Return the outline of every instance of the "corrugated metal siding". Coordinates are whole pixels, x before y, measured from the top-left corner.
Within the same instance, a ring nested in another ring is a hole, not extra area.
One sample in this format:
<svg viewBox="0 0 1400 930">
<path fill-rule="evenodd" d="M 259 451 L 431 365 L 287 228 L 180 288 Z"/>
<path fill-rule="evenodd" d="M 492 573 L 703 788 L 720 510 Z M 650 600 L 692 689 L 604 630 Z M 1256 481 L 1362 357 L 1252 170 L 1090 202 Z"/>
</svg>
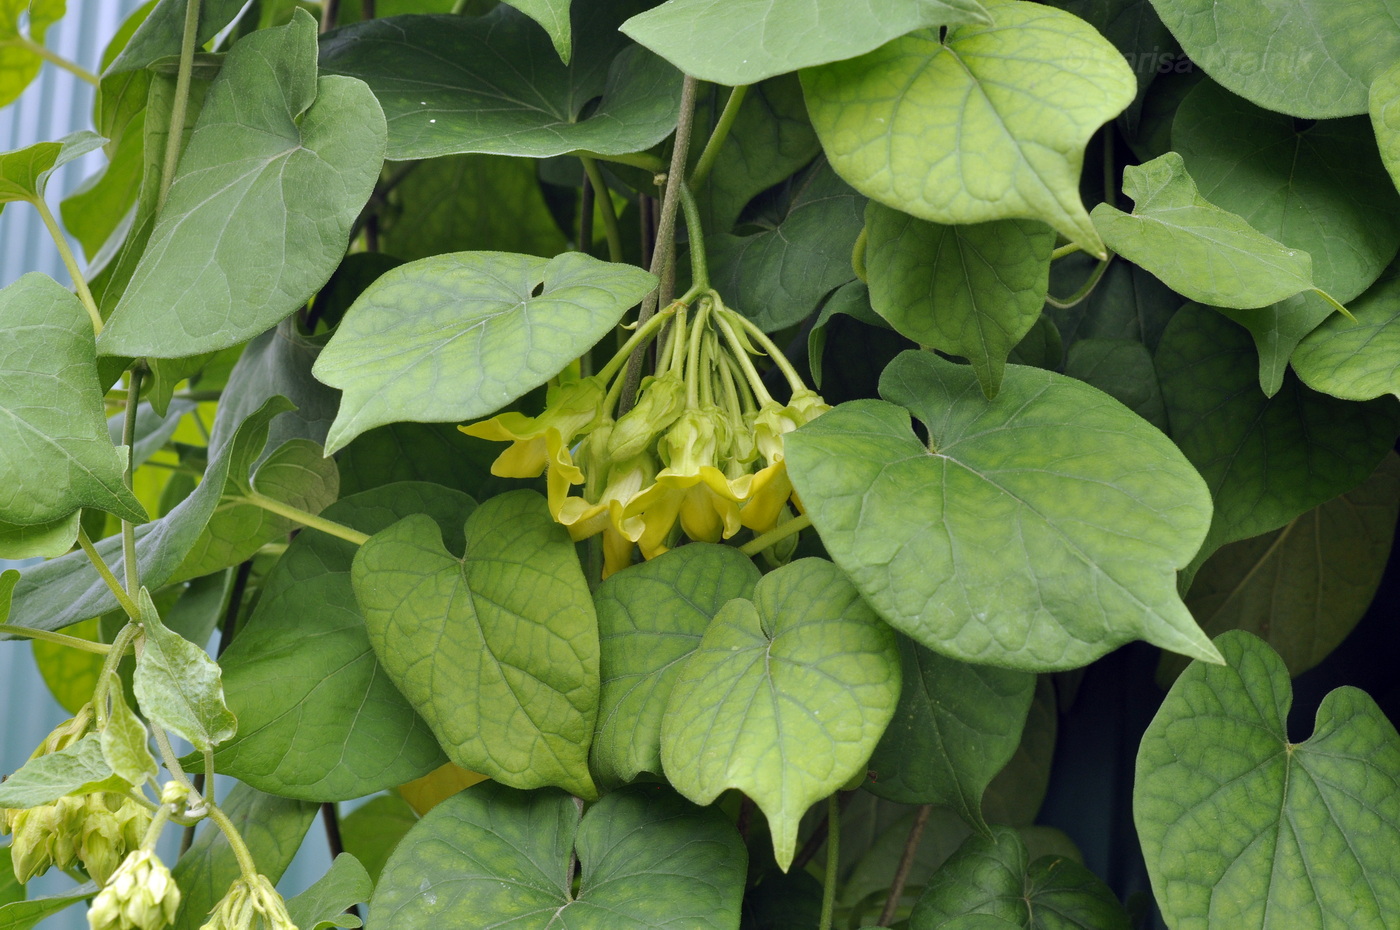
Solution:
<svg viewBox="0 0 1400 930">
<path fill-rule="evenodd" d="M 0 643 L 0 773 L 10 773 L 22 765 L 35 745 L 68 715 L 52 698 L 38 673 L 27 643 L 5 642 Z M 0 151 L 6 151 L 92 127 L 93 89 L 83 81 L 48 64 L 37 79 L 13 105 L 0 110 Z M 104 46 L 128 14 L 140 5 L 140 0 L 69 0 L 67 16 L 48 30 L 46 46 L 96 72 Z M 28 271 L 41 271 L 66 284 L 72 284 L 56 249 L 34 210 L 26 204 L 10 204 L 0 214 L 0 286 L 8 285 Z M 284 894 L 296 894 L 325 873 L 331 861 L 320 824 L 313 824 L 309 837 L 280 884 Z M 59 201 L 102 165 L 102 153 L 93 153 L 58 170 L 49 184 L 47 198 L 57 216 Z M 75 907 L 40 924 L 42 930 L 86 930 L 85 908 Z M 30 885 L 31 896 L 52 893 L 72 885 L 69 879 L 53 872 Z M 172 861 L 178 841 L 173 830 L 162 845 L 162 854 Z M 81 250 L 74 244 L 75 253 L 83 260 Z M 0 569 L 12 566 L 0 561 Z"/>
</svg>

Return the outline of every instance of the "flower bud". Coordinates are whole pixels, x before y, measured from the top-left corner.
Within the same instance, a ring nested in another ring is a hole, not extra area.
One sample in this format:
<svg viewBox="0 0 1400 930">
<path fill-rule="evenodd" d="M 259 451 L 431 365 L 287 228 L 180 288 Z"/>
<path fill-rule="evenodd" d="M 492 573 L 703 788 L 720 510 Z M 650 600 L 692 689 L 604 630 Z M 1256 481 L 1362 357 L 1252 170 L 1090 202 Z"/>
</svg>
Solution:
<svg viewBox="0 0 1400 930">
<path fill-rule="evenodd" d="M 225 896 L 216 906 L 200 930 L 298 930 L 289 917 L 284 901 L 267 877 L 260 874 L 251 880 L 241 878 L 234 882 Z"/>
<path fill-rule="evenodd" d="M 634 458 L 650 448 L 661 433 L 673 424 L 686 408 L 686 385 L 680 375 L 672 370 L 658 377 L 644 380 L 639 400 L 628 412 L 618 419 L 607 446 L 607 455 L 613 462 Z"/>
<path fill-rule="evenodd" d="M 100 885 L 105 885 L 128 851 L 139 847 L 152 820 L 151 813 L 131 799 L 117 794 L 93 794 L 88 796 L 86 815 L 82 824 L 78 855 L 92 878 Z"/>
<path fill-rule="evenodd" d="M 770 465 L 783 460 L 783 436 L 807 423 L 831 409 L 818 394 L 809 390 L 797 391 L 786 406 L 773 402 L 765 403 L 754 417 L 754 433 L 758 447 Z"/>
<path fill-rule="evenodd" d="M 170 872 L 152 851 L 138 849 L 127 855 L 111 876 L 109 882 L 95 898 L 87 916 L 91 930 L 162 930 L 174 921 L 180 900 L 180 892 Z"/>
</svg>

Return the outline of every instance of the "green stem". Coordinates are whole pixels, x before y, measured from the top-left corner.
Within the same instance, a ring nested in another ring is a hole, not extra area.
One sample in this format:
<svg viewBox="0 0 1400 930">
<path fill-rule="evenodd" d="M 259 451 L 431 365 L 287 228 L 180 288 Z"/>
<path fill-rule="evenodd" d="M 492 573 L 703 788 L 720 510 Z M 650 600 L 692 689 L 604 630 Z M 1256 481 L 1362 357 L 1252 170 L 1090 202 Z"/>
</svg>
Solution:
<svg viewBox="0 0 1400 930">
<path fill-rule="evenodd" d="M 172 813 L 171 805 L 161 804 L 157 808 L 144 836 L 140 847 L 143 851 L 150 852 L 154 850 L 162 832 Z"/>
<path fill-rule="evenodd" d="M 132 368 L 129 375 L 128 396 L 123 426 L 122 442 L 127 450 L 127 458 L 123 478 L 125 486 L 129 489 L 133 488 L 135 426 L 138 412 L 141 383 L 144 377 L 144 368 L 139 364 Z M 123 559 L 126 587 L 129 597 L 135 602 L 140 588 L 139 567 L 135 543 L 134 524 L 126 520 L 122 520 Z"/>
<path fill-rule="evenodd" d="M 852 269 L 858 279 L 863 283 L 868 283 L 868 279 L 866 259 L 868 243 L 868 228 L 863 225 L 853 246 L 851 259 Z"/>
<path fill-rule="evenodd" d="M 1087 298 L 1097 286 L 1116 254 L 1110 252 L 1107 258 L 1100 260 L 1083 286 L 1074 294 L 1067 298 L 1061 299 L 1048 294 L 1045 302 L 1059 309 L 1067 309 L 1075 306 Z"/>
<path fill-rule="evenodd" d="M 143 629 L 139 622 L 133 621 L 124 626 L 115 638 L 105 658 L 98 676 L 92 702 L 97 730 L 105 728 L 108 716 L 107 705 L 112 683 L 117 677 L 118 666 L 133 642 Z"/>
<path fill-rule="evenodd" d="M 191 797 L 202 797 L 194 787 L 189 777 L 182 768 L 170 742 L 168 735 L 160 725 L 152 725 L 151 730 L 163 762 L 174 778 L 189 790 Z M 212 801 L 205 801 L 211 810 L 214 806 Z M 212 784 L 209 789 L 211 797 L 213 792 Z"/>
<path fill-rule="evenodd" d="M 736 119 L 748 89 L 748 85 L 738 85 L 733 88 L 714 128 L 697 162 L 689 182 L 692 187 L 699 187 L 708 176 Z"/>
<path fill-rule="evenodd" d="M 224 812 L 213 803 L 209 801 L 209 816 L 225 835 L 235 855 L 243 878 L 250 882 L 255 880 L 259 874 L 254 860 L 245 842 L 236 827 Z"/>
<path fill-rule="evenodd" d="M 315 529 L 358 546 L 368 541 L 370 536 L 345 525 L 332 521 L 253 491 L 248 491 L 238 499 L 298 523 L 309 528 Z"/>
<path fill-rule="evenodd" d="M 157 214 L 163 207 L 172 183 L 183 139 L 183 130 L 187 109 L 200 10 L 200 0 L 187 0 L 187 4 L 174 99 L 172 105 L 162 173 L 156 206 Z"/>
<path fill-rule="evenodd" d="M 576 150 L 568 154 L 581 158 L 585 158 L 630 166 L 654 173 L 664 170 L 667 165 L 658 157 L 645 152 L 615 155 L 602 154 L 588 150 Z"/>
<path fill-rule="evenodd" d="M 594 192 L 594 200 L 601 214 L 611 262 L 618 263 L 623 262 L 623 252 L 618 219 L 612 202 L 610 190 L 595 159 L 581 155 L 581 161 Z M 586 251 L 590 243 L 580 243 L 580 248 Z"/>
<path fill-rule="evenodd" d="M 756 537 L 744 545 L 740 547 L 740 552 L 746 556 L 754 556 L 770 548 L 782 540 L 811 526 L 812 522 L 809 516 L 805 514 L 800 514 L 766 533 Z"/>
<path fill-rule="evenodd" d="M 60 227 L 43 197 L 39 196 L 32 201 L 51 236 L 72 279 L 78 296 L 91 319 L 95 334 L 101 334 L 103 327 L 103 322 L 97 306 L 65 235 Z"/>
<path fill-rule="evenodd" d="M 1069 244 L 1056 248 L 1052 252 L 1050 258 L 1052 262 L 1083 250 L 1077 243 L 1069 243 Z"/>
<path fill-rule="evenodd" d="M 694 410 L 699 406 L 698 385 L 701 377 L 700 368 L 700 350 L 702 338 L 707 327 L 707 322 L 713 311 L 713 302 L 704 298 L 688 333 L 687 360 L 684 378 L 687 396 L 686 403 L 687 409 Z"/>
<path fill-rule="evenodd" d="M 37 55 L 95 87 L 99 86 L 100 78 L 95 74 L 83 68 L 74 62 L 57 54 L 43 45 L 26 36 L 21 35 L 0 44 L 0 46 L 7 45 L 14 45 L 25 49 Z"/>
<path fill-rule="evenodd" d="M 643 347 L 674 312 L 669 310 L 652 317 L 639 325 L 627 341 L 596 376 L 606 382 L 614 376 L 636 351 Z M 672 304 L 673 308 L 680 304 Z"/>
<path fill-rule="evenodd" d="M 689 250 L 692 272 L 692 289 L 709 290 L 709 280 L 704 236 L 698 206 L 688 185 L 682 182 L 680 186 L 680 196 L 685 215 L 689 242 Z"/>
<path fill-rule="evenodd" d="M 1346 318 L 1352 322 L 1356 322 L 1355 318 L 1346 307 L 1326 292 L 1319 288 L 1312 289 L 1326 302 Z"/>
<path fill-rule="evenodd" d="M 776 345 L 759 327 L 746 317 L 736 311 L 730 310 L 729 314 L 735 319 L 764 350 L 781 371 L 794 392 L 806 391 L 806 386 L 797 372 L 780 349 Z"/>
<path fill-rule="evenodd" d="M 730 355 L 739 365 L 759 405 L 773 402 L 773 398 L 764 385 L 761 376 L 757 371 L 750 358 L 747 349 L 734 330 L 728 318 L 739 315 L 731 312 L 715 314 L 713 318 L 732 350 Z"/>
<path fill-rule="evenodd" d="M 107 654 L 111 649 L 110 645 L 83 639 L 66 634 L 23 627 L 0 623 L 0 634 L 19 636 L 66 646 L 88 652 L 103 655 Z"/>
<path fill-rule="evenodd" d="M 833 793 L 828 799 L 828 822 L 827 855 L 822 907 L 819 930 L 832 930 L 834 919 L 836 887 L 838 878 L 841 812 L 837 794 Z"/>
<path fill-rule="evenodd" d="M 129 596 L 95 547 L 84 529 L 80 526 L 78 532 L 78 542 L 91 561 L 99 575 L 116 597 L 121 607 L 131 620 L 139 620 L 139 610 L 133 598 Z"/>
</svg>

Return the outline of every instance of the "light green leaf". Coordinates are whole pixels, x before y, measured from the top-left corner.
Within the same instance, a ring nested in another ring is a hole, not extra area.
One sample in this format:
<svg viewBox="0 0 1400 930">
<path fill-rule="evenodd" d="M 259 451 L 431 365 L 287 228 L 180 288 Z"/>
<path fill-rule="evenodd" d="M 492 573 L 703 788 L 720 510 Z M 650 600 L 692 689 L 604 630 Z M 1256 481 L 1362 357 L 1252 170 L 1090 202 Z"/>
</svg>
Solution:
<svg viewBox="0 0 1400 930">
<path fill-rule="evenodd" d="M 1177 681 L 1143 737 L 1135 766 L 1134 818 L 1156 899 L 1169 925 L 1184 930 L 1226 926 L 1329 930 L 1389 924 L 1400 910 L 1400 874 L 1394 867 L 1394 852 L 1400 845 L 1400 792 L 1395 789 L 1395 773 L 1400 770 L 1400 735 L 1367 694 L 1349 686 L 1330 692 L 1318 709 L 1313 735 L 1302 743 L 1291 743 L 1285 726 L 1293 695 L 1284 664 L 1265 642 L 1236 630 L 1216 638 L 1227 667 L 1191 666 Z"/>
<path fill-rule="evenodd" d="M 6 335 L 0 348 L 0 445 L 5 451 L 0 464 L 0 520 L 28 526 L 59 523 L 83 506 L 101 509 L 139 524 L 149 520 L 143 507 L 123 482 L 124 456 L 108 437 L 95 358 L 93 324 L 76 297 L 49 277 L 32 272 L 0 291 L 0 330 Z M 51 526 L 37 532 L 46 535 L 57 530 Z"/>
<path fill-rule="evenodd" d="M 626 311 L 655 285 L 655 277 L 634 267 L 604 262 L 574 251 L 549 259 L 508 253 L 470 252 L 435 256 L 395 268 L 379 278 L 357 300 L 312 369 L 317 379 L 346 391 L 327 440 L 327 453 L 335 452 L 366 429 L 396 421 L 457 422 L 484 416 L 551 378 L 610 331 Z"/>
<path fill-rule="evenodd" d="M 996 396 L 1008 355 L 1038 321 L 1048 288 L 1051 251 L 1056 243 L 1054 231 L 1036 220 L 1003 220 L 974 225 L 952 226 L 929 223 L 873 202 L 866 207 L 867 248 L 866 261 L 872 308 L 911 341 L 969 359 L 987 396 Z"/>
<path fill-rule="evenodd" d="M 1035 677 L 1027 673 L 968 664 L 939 655 L 904 637 L 898 638 L 903 672 L 903 686 L 896 712 L 869 761 L 869 768 L 878 775 L 864 786 L 876 796 L 909 804 L 932 804 L 952 809 L 976 830 L 987 831 L 982 812 L 983 795 L 992 780 L 1011 759 L 1020 743 L 1035 688 Z"/>
<path fill-rule="evenodd" d="M 1140 342 L 1126 340 L 1089 338 L 1076 341 L 1070 348 L 1065 361 L 1065 375 L 1089 384 L 1106 393 L 1164 432 L 1169 430 L 1161 389 L 1151 354 Z"/>
<path fill-rule="evenodd" d="M 591 762 L 600 780 L 615 783 L 631 782 L 640 772 L 662 773 L 660 749 L 662 721 L 669 696 L 685 660 L 699 644 L 711 620 L 729 599 L 750 597 L 761 574 L 751 560 L 732 547 L 698 543 L 680 547 L 605 580 L 595 593 L 601 652 L 601 683 L 597 729 L 592 743 Z"/>
<path fill-rule="evenodd" d="M 1340 4 L 1331 0 L 1232 0 L 1227 5 L 1211 0 L 1154 0 L 1154 6 L 1192 61 L 1228 89 L 1265 108 L 1304 118 L 1326 118 L 1366 112 L 1368 85 L 1400 56 L 1400 14 L 1389 0 L 1356 0 Z"/>
<path fill-rule="evenodd" d="M 918 28 L 963 24 L 988 24 L 992 19 L 977 0 L 886 0 L 877 4 L 856 4 L 833 0 L 672 0 L 626 21 L 621 31 L 700 80 L 729 85 L 752 84 L 767 77 L 859 56 Z"/>
<path fill-rule="evenodd" d="M 138 598 L 142 623 L 145 627 L 144 646 L 138 653 L 134 681 L 134 693 L 142 710 L 151 722 L 181 736 L 199 750 L 207 750 L 231 738 L 237 730 L 237 720 L 225 704 L 219 666 L 204 650 L 165 627 L 144 588 Z"/>
<path fill-rule="evenodd" d="M 144 69 L 159 60 L 180 55 L 188 0 L 161 0 L 137 28 L 121 51 L 104 72 L 104 77 Z M 200 0 L 196 41 L 201 47 L 232 21 L 245 4 L 242 0 Z"/>
<path fill-rule="evenodd" d="M 341 835 L 345 850 L 355 856 L 365 867 L 373 881 L 377 884 L 387 859 L 404 835 L 420 819 L 411 806 L 397 793 L 390 793 L 373 798 L 340 819 Z"/>
<path fill-rule="evenodd" d="M 149 242 L 99 341 L 102 354 L 172 358 L 216 350 L 242 342 L 277 323 L 304 303 L 323 285 L 343 257 L 352 223 L 369 196 L 382 164 L 384 131 L 381 111 L 366 87 L 352 80 L 316 77 L 316 23 L 300 12 L 288 26 L 260 31 L 238 42 L 211 87 Z"/>
<path fill-rule="evenodd" d="M 1368 400 L 1386 395 L 1400 396 L 1400 266 L 1393 266 L 1374 286 L 1354 302 L 1351 309 L 1353 321 L 1338 315 L 1331 317 L 1304 338 L 1292 355 L 1293 370 L 1310 388 L 1347 400 Z"/>
<path fill-rule="evenodd" d="M 19 42 L 26 34 L 20 27 L 21 18 L 27 19 L 27 38 L 38 44 L 43 44 L 48 27 L 62 18 L 66 10 L 65 0 L 3 0 L 0 4 L 0 108 L 13 102 L 37 76 L 43 63 L 43 57 Z"/>
<path fill-rule="evenodd" d="M 334 802 L 359 797 L 423 776 L 446 761 L 429 728 L 390 681 L 374 655 L 351 584 L 351 566 L 357 546 L 320 532 L 299 533 L 264 581 L 257 607 L 221 658 L 227 702 L 240 721 L 240 732 L 215 755 L 218 769 L 272 794 Z M 371 535 L 412 514 L 430 514 L 455 551 L 460 548 L 462 525 L 476 504 L 464 494 L 421 483 L 402 483 L 375 489 L 340 501 L 326 510 L 325 517 Z M 303 644 L 314 639 L 318 647 L 308 651 Z"/>
<path fill-rule="evenodd" d="M 892 632 L 875 615 L 835 565 L 820 559 L 801 559 L 762 577 L 751 597 L 731 599 L 713 619 L 698 648 L 684 660 L 662 722 L 661 757 L 666 776 L 677 790 L 697 803 L 708 804 L 729 787 L 744 791 L 767 816 L 777 863 L 785 872 L 795 855 L 799 821 L 811 804 L 833 793 L 862 770 L 899 701 L 900 661 Z"/>
<path fill-rule="evenodd" d="M 632 787 L 609 793 L 580 817 L 572 799 L 558 791 L 523 792 L 485 781 L 438 804 L 404 839 L 384 869 L 371 905 L 371 925 L 399 930 L 432 930 L 446 926 L 491 926 L 541 930 L 551 924 L 576 930 L 645 930 L 668 925 L 697 930 L 729 930 L 738 926 L 747 855 L 741 838 L 721 811 L 693 807 L 662 786 Z M 576 851 L 580 875 L 577 893 L 570 888 L 570 851 Z"/>
<path fill-rule="evenodd" d="M 1084 866 L 1063 857 L 1046 856 L 1033 862 L 1018 832 L 1006 827 L 994 827 L 991 836 L 970 836 L 930 880 L 909 919 L 909 930 L 1017 928 L 1021 930 L 1131 930 L 1131 921 L 1111 889 Z"/>
<path fill-rule="evenodd" d="M 1124 192 L 1136 202 L 1133 213 L 1127 214 L 1106 203 L 1096 206 L 1091 217 L 1110 248 L 1156 275 L 1167 285 L 1189 299 L 1218 306 L 1245 309 L 1263 307 L 1313 287 L 1311 258 L 1306 251 L 1290 248 L 1254 229 L 1245 220 L 1204 200 L 1178 154 L 1172 151 L 1145 164 L 1124 169 Z"/>
<path fill-rule="evenodd" d="M 34 640 L 31 645 L 36 665 L 50 692 L 62 707 L 71 714 L 76 714 L 92 699 L 97 681 L 105 660 L 105 656 L 41 640 Z M 99 618 L 94 618 L 62 630 L 67 634 L 91 641 L 99 641 Z"/>
<path fill-rule="evenodd" d="M 27 809 L 50 803 L 66 795 L 108 790 L 123 791 L 128 787 L 113 771 L 104 758 L 97 733 L 90 733 L 63 749 L 32 758 L 0 784 L 0 808 Z"/>
<path fill-rule="evenodd" d="M 1382 160 L 1388 171 L 1394 185 L 1400 189 L 1400 61 L 1380 73 L 1369 89 L 1369 111 L 1372 125 Z"/>
<path fill-rule="evenodd" d="M 9 903 L 0 905 L 0 930 L 29 930 L 47 918 L 64 910 L 73 904 L 91 897 L 99 891 L 95 883 L 87 882 L 70 890 L 57 894 Z"/>
<path fill-rule="evenodd" d="M 116 775 L 133 786 L 143 785 L 159 771 L 148 744 L 149 735 L 145 725 L 137 716 L 126 700 L 124 689 L 119 678 L 113 680 L 111 687 L 111 708 L 106 727 L 100 731 L 100 746 L 103 757 Z"/>
<path fill-rule="evenodd" d="M 576 4 L 572 35 L 577 52 L 566 66 L 537 24 L 504 3 L 486 17 L 418 16 L 374 20 L 342 28 L 328 35 L 321 46 L 324 71 L 359 78 L 372 88 L 387 116 L 389 131 L 387 159 L 402 160 L 471 153 L 548 157 L 582 149 L 609 155 L 629 154 L 650 148 L 670 134 L 677 122 L 681 74 L 661 59 L 627 42 L 615 29 L 632 2 Z M 401 66 L 406 53 L 416 64 L 408 72 Z M 584 116 L 584 106 L 596 99 L 597 107 Z"/>
<path fill-rule="evenodd" d="M 791 200 L 780 216 L 763 222 L 771 228 L 746 236 L 722 234 L 707 239 L 713 284 L 728 303 L 769 331 L 786 328 L 807 318 L 830 291 L 856 277 L 849 258 L 861 228 L 864 201 L 822 161 L 791 190 Z"/>
<path fill-rule="evenodd" d="M 71 515 L 49 523 L 30 525 L 19 525 L 0 522 L 0 559 L 21 560 L 37 557 L 52 558 L 63 555 L 75 545 L 81 518 L 81 510 L 75 510 Z"/>
<path fill-rule="evenodd" d="M 458 765 L 523 789 L 555 784 L 583 797 L 598 795 L 587 769 L 587 755 L 597 710 L 599 649 L 596 616 L 576 553 L 565 529 L 550 518 L 544 499 L 534 492 L 518 491 L 491 498 L 466 519 L 466 558 L 458 559 L 444 548 L 439 527 L 427 516 L 411 516 L 374 535 L 355 555 L 350 575 L 373 648 L 390 679 L 429 724 L 449 758 Z"/>
<path fill-rule="evenodd" d="M 235 784 L 220 806 L 244 839 L 260 873 L 276 884 L 290 864 L 319 808 L 315 803 L 293 800 L 263 793 L 243 784 Z M 224 833 L 207 820 L 190 848 L 171 869 L 182 895 L 180 908 L 172 930 L 196 930 L 206 923 L 210 912 L 240 874 L 237 858 Z"/>
<path fill-rule="evenodd" d="M 1309 390 L 1289 375 L 1281 390 L 1271 399 L 1259 391 L 1253 375 L 1253 348 L 1246 332 L 1207 308 L 1188 304 L 1174 317 L 1162 339 L 1155 360 L 1174 441 L 1206 480 L 1216 504 L 1210 531 L 1187 572 L 1187 579 L 1220 545 L 1275 530 L 1306 511 L 1364 482 L 1400 434 L 1400 407 L 1390 398 L 1362 404 L 1340 401 Z"/>
<path fill-rule="evenodd" d="M 965 661 L 1044 671 L 1082 666 L 1129 640 L 1141 638 L 1194 657 L 1217 658 L 1176 593 L 1175 572 L 1189 561 L 1209 525 L 1209 497 L 1201 478 L 1169 440 L 1115 400 L 1080 382 L 1045 371 L 1010 365 L 996 400 L 986 400 L 971 369 L 925 353 L 905 352 L 887 368 L 880 384 L 882 396 L 896 403 L 868 400 L 843 404 L 786 438 L 786 461 L 792 480 L 827 548 L 883 618 L 927 647 Z M 910 410 L 928 427 L 927 446 L 911 429 Z"/>
<path fill-rule="evenodd" d="M 362 925 L 360 919 L 345 913 L 351 906 L 367 901 L 373 892 L 374 884 L 364 866 L 352 855 L 343 852 L 336 856 L 329 871 L 304 892 L 287 901 L 288 916 L 300 930 L 324 930 L 328 928 L 356 928 Z"/>
<path fill-rule="evenodd" d="M 25 148 L 0 154 L 0 204 L 16 201 L 34 201 L 43 197 L 48 180 L 54 171 L 68 162 L 101 147 L 105 139 L 89 131 L 79 131 L 56 142 L 40 142 Z M 0 55 L 4 54 L 5 48 L 0 45 Z"/>
<path fill-rule="evenodd" d="M 570 62 L 572 52 L 571 41 L 570 0 L 505 0 L 511 5 L 537 22 L 547 32 L 562 63 L 566 65 Z"/>
<path fill-rule="evenodd" d="M 1078 186 L 1084 146 L 1097 128 L 1123 110 L 1133 99 L 1137 81 L 1117 50 L 1087 23 L 1063 11 L 1020 0 L 997 0 L 985 4 L 996 25 L 954 25 L 941 40 L 939 30 L 920 30 L 897 39 L 864 56 L 803 71 L 802 80 L 812 121 L 835 170 L 858 190 L 879 202 L 926 220 L 949 225 L 1013 218 L 1041 219 L 1091 253 L 1103 255 L 1103 245 L 1081 203 Z"/>
</svg>

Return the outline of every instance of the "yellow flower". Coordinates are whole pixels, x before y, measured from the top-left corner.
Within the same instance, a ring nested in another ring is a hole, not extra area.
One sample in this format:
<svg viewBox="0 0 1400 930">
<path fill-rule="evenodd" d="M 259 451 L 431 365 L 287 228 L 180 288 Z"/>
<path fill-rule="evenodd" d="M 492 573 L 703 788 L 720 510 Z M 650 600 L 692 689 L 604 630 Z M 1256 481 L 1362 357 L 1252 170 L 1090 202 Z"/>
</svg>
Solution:
<svg viewBox="0 0 1400 930">
<path fill-rule="evenodd" d="M 794 393 L 788 404 L 784 406 L 772 401 L 765 403 L 754 417 L 753 429 L 758 447 L 770 465 L 783 460 L 783 436 L 807 423 L 831 409 L 818 394 L 809 390 L 803 390 Z"/>
<path fill-rule="evenodd" d="M 494 441 L 507 441 L 513 443 L 493 462 L 491 473 L 499 477 L 536 478 L 544 471 L 552 456 L 549 446 L 552 436 L 565 449 L 580 434 L 586 432 L 604 417 L 603 405 L 606 395 L 606 386 L 599 378 L 588 378 L 549 388 L 545 410 L 537 417 L 528 417 L 512 410 L 480 422 L 458 427 L 468 435 Z"/>
<path fill-rule="evenodd" d="M 780 460 L 759 470 L 753 477 L 750 496 L 740 511 L 740 520 L 743 526 L 748 528 L 758 535 L 776 528 L 784 507 L 793 494 L 793 487 L 784 462 Z"/>
<path fill-rule="evenodd" d="M 599 533 L 603 534 L 604 565 L 603 578 L 631 564 L 636 543 L 642 534 L 644 526 L 641 517 L 624 515 L 625 508 L 654 477 L 657 468 L 650 455 L 644 453 L 629 460 L 608 466 L 608 479 L 596 503 L 581 497 L 568 497 L 555 515 L 556 520 L 567 527 L 573 540 L 581 541 Z"/>
</svg>

